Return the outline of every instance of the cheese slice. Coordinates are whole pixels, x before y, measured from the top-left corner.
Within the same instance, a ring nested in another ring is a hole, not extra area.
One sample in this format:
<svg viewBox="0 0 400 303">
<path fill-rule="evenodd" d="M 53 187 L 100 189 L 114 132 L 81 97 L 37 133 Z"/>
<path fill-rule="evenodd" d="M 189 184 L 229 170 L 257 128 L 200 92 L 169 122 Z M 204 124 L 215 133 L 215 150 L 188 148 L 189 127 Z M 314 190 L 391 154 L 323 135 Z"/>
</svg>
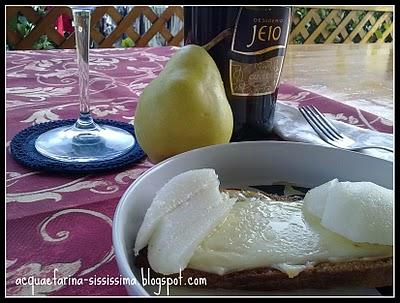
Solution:
<svg viewBox="0 0 400 303">
<path fill-rule="evenodd" d="M 317 217 L 303 213 L 302 208 L 302 201 L 292 202 L 273 201 L 259 196 L 250 198 L 241 195 L 229 213 L 226 219 L 209 234 L 197 248 L 190 260 L 188 267 L 221 275 L 232 272 L 247 269 L 263 267 L 272 267 L 287 273 L 289 277 L 294 277 L 309 266 L 324 261 L 344 261 L 362 258 L 372 258 L 392 256 L 392 246 L 378 245 L 363 243 L 355 243 L 323 227 Z"/>
</svg>

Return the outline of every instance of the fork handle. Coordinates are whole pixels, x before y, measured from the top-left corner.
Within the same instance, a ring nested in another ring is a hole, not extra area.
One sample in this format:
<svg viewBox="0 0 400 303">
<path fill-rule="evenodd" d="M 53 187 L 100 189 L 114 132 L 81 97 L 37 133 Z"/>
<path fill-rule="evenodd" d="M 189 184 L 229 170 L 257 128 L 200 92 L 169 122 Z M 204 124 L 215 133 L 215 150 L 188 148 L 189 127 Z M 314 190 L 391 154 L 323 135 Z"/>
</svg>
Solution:
<svg viewBox="0 0 400 303">
<path fill-rule="evenodd" d="M 388 151 L 393 153 L 393 149 L 387 147 L 381 146 L 358 146 L 360 147 L 355 147 L 351 148 L 351 150 L 356 151 L 362 150 L 365 149 L 380 149 Z"/>
</svg>

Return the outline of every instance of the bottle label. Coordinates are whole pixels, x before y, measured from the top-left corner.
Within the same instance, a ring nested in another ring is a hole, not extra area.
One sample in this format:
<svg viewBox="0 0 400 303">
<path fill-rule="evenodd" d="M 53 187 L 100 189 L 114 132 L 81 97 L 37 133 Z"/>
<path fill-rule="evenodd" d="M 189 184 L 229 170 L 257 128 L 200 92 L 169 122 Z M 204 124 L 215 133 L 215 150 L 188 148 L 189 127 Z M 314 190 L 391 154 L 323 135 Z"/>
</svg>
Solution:
<svg viewBox="0 0 400 303">
<path fill-rule="evenodd" d="M 260 96 L 272 93 L 274 92 L 277 86 L 282 64 L 283 64 L 283 56 L 277 56 L 258 63 L 244 63 L 230 60 L 229 65 L 230 71 L 231 87 L 232 95 L 241 96 Z"/>
<path fill-rule="evenodd" d="M 290 8 L 282 7 L 266 7 L 262 9 L 241 8 L 238 14 L 235 25 L 232 39 L 231 50 L 231 57 L 229 64 L 231 94 L 237 96 L 260 96 L 270 94 L 274 92 L 278 84 L 283 64 L 284 54 L 290 28 Z"/>
</svg>

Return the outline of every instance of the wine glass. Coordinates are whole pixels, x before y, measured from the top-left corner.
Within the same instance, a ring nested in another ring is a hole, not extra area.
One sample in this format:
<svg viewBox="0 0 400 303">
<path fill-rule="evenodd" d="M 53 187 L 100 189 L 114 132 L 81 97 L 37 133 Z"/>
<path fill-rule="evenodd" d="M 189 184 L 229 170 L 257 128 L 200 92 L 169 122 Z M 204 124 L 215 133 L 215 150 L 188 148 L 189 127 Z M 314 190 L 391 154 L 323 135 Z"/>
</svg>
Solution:
<svg viewBox="0 0 400 303">
<path fill-rule="evenodd" d="M 90 18 L 93 7 L 81 6 L 72 6 L 76 42 L 79 83 L 80 113 L 76 122 L 71 126 L 63 126 L 52 129 L 40 135 L 35 142 L 35 148 L 41 154 L 49 158 L 64 162 L 89 162 L 110 160 L 126 153 L 135 145 L 135 139 L 133 135 L 127 131 L 113 126 L 98 124 L 94 122 L 90 112 L 89 95 L 89 54 L 90 32 Z"/>
</svg>

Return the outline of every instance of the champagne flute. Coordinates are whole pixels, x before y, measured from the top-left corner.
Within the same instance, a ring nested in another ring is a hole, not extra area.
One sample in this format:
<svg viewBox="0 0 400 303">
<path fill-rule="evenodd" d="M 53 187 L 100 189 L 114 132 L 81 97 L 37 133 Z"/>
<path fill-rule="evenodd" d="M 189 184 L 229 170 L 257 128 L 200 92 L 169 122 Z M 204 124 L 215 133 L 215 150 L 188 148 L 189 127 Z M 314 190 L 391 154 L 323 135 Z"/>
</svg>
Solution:
<svg viewBox="0 0 400 303">
<path fill-rule="evenodd" d="M 64 162 L 89 162 L 110 160 L 126 153 L 135 145 L 135 137 L 129 132 L 117 127 L 95 123 L 90 113 L 89 92 L 89 55 L 90 33 L 90 18 L 93 7 L 83 6 L 72 6 L 76 42 L 79 84 L 80 114 L 76 122 L 71 126 L 63 126 L 52 129 L 40 135 L 35 142 L 35 148 L 41 154 L 49 158 Z"/>
</svg>

